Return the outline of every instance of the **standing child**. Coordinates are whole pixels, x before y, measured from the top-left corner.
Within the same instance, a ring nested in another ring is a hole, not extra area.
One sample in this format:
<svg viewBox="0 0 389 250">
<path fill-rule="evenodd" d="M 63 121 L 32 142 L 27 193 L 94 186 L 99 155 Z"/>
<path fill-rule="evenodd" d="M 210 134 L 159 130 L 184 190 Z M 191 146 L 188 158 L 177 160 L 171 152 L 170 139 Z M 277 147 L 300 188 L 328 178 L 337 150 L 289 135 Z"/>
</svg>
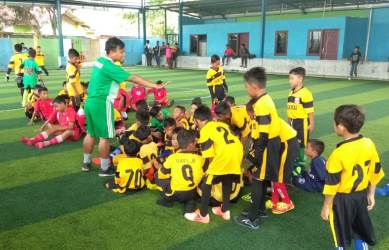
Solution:
<svg viewBox="0 0 389 250">
<path fill-rule="evenodd" d="M 42 132 L 33 138 L 28 138 L 24 137 L 20 140 L 24 143 L 28 145 L 35 145 L 36 148 L 41 149 L 48 146 L 57 144 L 61 143 L 67 139 L 72 139 L 70 140 L 76 141 L 80 139 L 80 131 L 76 123 L 77 121 L 77 115 L 73 108 L 66 105 L 66 101 L 63 96 L 58 96 L 53 101 L 55 110 L 52 114 L 50 118 L 46 121 L 42 127 L 42 129 L 47 126 L 49 128 Z M 48 140 L 49 136 L 53 136 L 52 138 Z"/>
<path fill-rule="evenodd" d="M 181 127 L 187 130 L 189 130 L 190 129 L 188 119 L 187 121 L 186 115 L 186 111 L 185 107 L 181 106 L 176 106 L 174 110 L 173 117 L 175 119 L 177 126 L 177 127 Z"/>
<path fill-rule="evenodd" d="M 241 215 L 235 218 L 237 224 L 253 229 L 259 229 L 259 214 L 265 210 L 265 195 L 266 189 L 264 184 L 268 181 L 278 181 L 279 175 L 281 143 L 280 138 L 280 120 L 274 103 L 271 97 L 267 94 L 266 87 L 267 77 L 264 68 L 258 67 L 254 67 L 245 73 L 244 78 L 246 87 L 248 94 L 252 99 L 253 104 L 252 109 L 255 117 L 252 123 L 251 137 L 253 141 L 251 152 L 253 152 L 250 158 L 253 164 L 252 173 L 252 185 L 251 196 L 252 202 L 248 211 L 244 211 Z"/>
<path fill-rule="evenodd" d="M 324 151 L 325 145 L 321 140 L 315 139 L 309 139 L 308 142 L 307 147 L 305 151 L 306 156 L 311 159 L 310 167 L 311 167 L 309 172 L 305 170 L 300 166 L 297 166 L 293 172 L 293 184 L 297 187 L 305 191 L 310 192 L 318 192 L 322 193 L 324 187 L 326 175 L 326 161 L 324 157 L 321 156 Z"/>
<path fill-rule="evenodd" d="M 230 195 L 233 183 L 240 183 L 240 177 L 242 172 L 241 165 L 244 153 L 242 145 L 238 138 L 231 131 L 227 123 L 212 121 L 211 110 L 207 107 L 203 106 L 197 109 L 194 116 L 196 124 L 200 130 L 200 137 L 198 141 L 202 155 L 209 163 L 201 188 L 202 193 L 200 211 L 185 214 L 185 218 L 191 221 L 202 223 L 209 223 L 210 219 L 208 212 L 208 208 L 211 196 L 212 186 L 222 182 L 222 192 L 223 202 L 221 206 L 211 208 L 212 212 L 216 215 L 221 217 L 225 220 L 230 220 Z"/>
<path fill-rule="evenodd" d="M 314 113 L 313 98 L 312 94 L 310 90 L 304 86 L 304 80 L 306 73 L 305 68 L 300 67 L 290 70 L 289 75 L 289 83 L 291 87 L 291 90 L 288 97 L 287 109 L 287 113 L 288 119 L 293 128 L 297 131 L 297 136 L 300 146 L 299 154 L 297 160 L 299 165 L 304 165 L 305 161 L 304 152 L 309 138 L 309 134 L 313 132 L 314 128 Z"/>
<path fill-rule="evenodd" d="M 38 89 L 39 98 L 35 103 L 34 108 L 34 112 L 31 118 L 30 123 L 32 125 L 37 117 L 43 121 L 47 121 L 50 117 L 53 111 L 53 101 L 48 95 L 48 90 L 46 87 L 42 87 Z"/>
<path fill-rule="evenodd" d="M 74 49 L 69 49 L 68 54 L 69 60 L 66 69 L 67 92 L 70 98 L 73 106 L 76 111 L 80 108 L 83 92 L 83 88 L 81 84 L 80 73 L 80 55 L 78 51 Z"/>
<path fill-rule="evenodd" d="M 355 240 L 355 249 L 367 249 L 369 245 L 376 245 L 376 240 L 372 223 L 369 216 L 369 211 L 373 209 L 375 205 L 375 192 L 376 186 L 383 178 L 384 174 L 376 148 L 371 139 L 363 137 L 359 132 L 364 124 L 365 116 L 361 108 L 355 105 L 342 105 L 335 110 L 334 119 L 334 126 L 336 134 L 345 140 L 340 142 L 330 156 L 326 166 L 328 173 L 326 179 L 323 193 L 325 198 L 321 214 L 322 219 L 330 222 L 330 226 L 334 240 L 335 247 L 339 250 L 348 247 L 353 239 Z"/>
<path fill-rule="evenodd" d="M 156 88 L 153 88 L 149 89 L 147 93 L 149 94 L 153 94 L 154 96 L 154 101 L 155 103 L 160 105 L 163 107 L 168 107 L 174 104 L 174 100 L 170 102 L 168 98 L 167 91 L 165 87 L 170 83 L 168 82 L 167 81 L 164 85 L 163 82 L 160 80 L 156 82 Z"/>
<path fill-rule="evenodd" d="M 37 54 L 36 55 L 35 60 L 38 65 L 43 71 L 46 75 L 47 76 L 49 75 L 48 71 L 45 67 L 45 58 L 46 54 L 45 54 L 41 51 L 41 47 L 39 46 L 37 46 L 36 49 Z"/>
<path fill-rule="evenodd" d="M 23 98 L 23 102 L 22 104 L 24 108 L 26 105 L 28 96 L 31 92 L 31 91 L 35 89 L 38 81 L 42 81 L 42 72 L 38 65 L 35 61 L 36 52 L 35 49 L 30 48 L 28 52 L 29 58 L 23 61 L 20 67 L 24 71 L 23 78 L 24 91 Z"/>
<path fill-rule="evenodd" d="M 16 78 L 16 82 L 17 86 L 20 90 L 20 93 L 23 98 L 24 91 L 23 80 L 23 69 L 20 67 L 23 61 L 28 58 L 28 55 L 22 53 L 23 48 L 21 44 L 15 44 L 14 47 L 15 53 L 11 58 L 9 62 L 7 71 L 6 76 L 7 83 L 9 80 L 11 71 L 14 70 Z"/>
<path fill-rule="evenodd" d="M 211 66 L 208 70 L 206 76 L 207 85 L 209 89 L 211 97 L 212 103 L 216 105 L 216 102 L 221 102 L 225 98 L 226 94 L 228 91 L 228 87 L 225 78 L 224 71 L 223 67 L 220 66 L 220 57 L 217 55 L 212 55 L 211 60 Z"/>
</svg>

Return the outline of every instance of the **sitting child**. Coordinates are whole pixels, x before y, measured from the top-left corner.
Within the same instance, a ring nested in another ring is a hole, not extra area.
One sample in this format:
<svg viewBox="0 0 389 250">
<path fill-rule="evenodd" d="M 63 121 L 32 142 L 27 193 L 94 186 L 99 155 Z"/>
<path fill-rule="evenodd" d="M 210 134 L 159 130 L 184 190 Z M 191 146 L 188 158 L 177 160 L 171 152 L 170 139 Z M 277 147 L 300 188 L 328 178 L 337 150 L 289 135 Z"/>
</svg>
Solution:
<svg viewBox="0 0 389 250">
<path fill-rule="evenodd" d="M 188 119 L 187 121 L 186 115 L 186 111 L 185 107 L 181 106 L 176 106 L 174 110 L 173 117 L 175 119 L 177 126 L 177 127 L 181 127 L 187 130 L 189 130 L 190 129 Z"/>
<path fill-rule="evenodd" d="M 136 109 L 137 113 L 139 111 L 144 111 L 149 112 L 150 110 L 148 109 L 150 109 L 146 101 L 144 100 L 140 101 L 138 101 L 136 105 Z"/>
<path fill-rule="evenodd" d="M 131 98 L 130 102 L 131 108 L 135 111 L 137 111 L 137 107 L 136 106 L 139 101 L 146 101 L 147 99 L 147 93 L 145 88 L 144 87 L 137 84 L 135 84 L 131 89 L 130 98 Z"/>
<path fill-rule="evenodd" d="M 66 105 L 66 100 L 62 96 L 58 96 L 53 101 L 55 110 L 50 117 L 44 124 L 41 129 L 42 131 L 45 126 L 49 128 L 32 138 L 23 137 L 21 140 L 24 143 L 28 145 L 35 145 L 36 148 L 41 149 L 48 146 L 58 144 L 62 142 L 67 139 L 72 139 L 70 140 L 76 141 L 80 139 L 80 128 L 76 125 L 77 119 L 77 115 L 74 109 Z M 48 141 L 49 136 L 54 136 L 49 140 Z"/>
<path fill-rule="evenodd" d="M 164 143 L 163 147 L 162 154 L 166 155 L 166 153 L 169 154 L 174 153 L 174 148 L 172 144 L 172 141 L 173 133 L 177 126 L 176 123 L 175 119 L 171 118 L 172 117 L 167 117 L 164 122 Z M 169 151 L 170 152 L 165 152 L 165 151 Z"/>
<path fill-rule="evenodd" d="M 24 108 L 25 114 L 28 119 L 31 119 L 33 115 L 35 107 L 35 104 L 36 102 L 39 98 L 39 94 L 38 92 L 41 87 L 42 87 L 41 85 L 37 85 L 34 91 L 32 91 L 28 94 L 25 107 Z"/>
<path fill-rule="evenodd" d="M 134 140 L 128 140 L 124 145 L 124 150 L 126 154 L 126 158 L 121 159 L 116 169 L 116 174 L 113 180 L 105 184 L 105 187 L 117 193 L 126 193 L 128 194 L 133 193 L 142 189 L 145 187 L 145 180 L 143 174 L 143 167 L 142 160 L 137 157 L 139 150 L 140 150 L 139 143 Z"/>
<path fill-rule="evenodd" d="M 140 142 L 142 146 L 140 147 L 139 156 L 143 163 L 144 175 L 148 181 L 152 182 L 153 180 L 154 182 L 155 164 L 158 154 L 158 147 L 156 143 L 152 140 L 151 132 L 150 128 L 146 126 L 141 126 L 133 135 L 133 137 L 140 141 Z"/>
<path fill-rule="evenodd" d="M 202 105 L 202 101 L 200 97 L 195 97 L 192 101 L 191 105 L 191 109 L 190 112 L 187 112 L 186 116 L 188 120 L 189 124 L 191 130 L 195 130 L 196 128 L 196 126 L 194 120 L 194 113 L 198 107 L 200 107 Z"/>
<path fill-rule="evenodd" d="M 312 160 L 310 164 L 311 168 L 309 172 L 303 169 L 299 165 L 293 172 L 293 184 L 299 188 L 305 191 L 310 192 L 323 192 L 323 190 L 327 173 L 326 170 L 326 162 L 325 158 L 321 156 L 325 148 L 324 144 L 321 140 L 315 139 L 309 139 L 308 142 L 307 147 L 305 151 L 306 156 Z"/>
<path fill-rule="evenodd" d="M 164 164 L 159 170 L 159 176 L 165 177 L 168 181 L 168 185 L 162 194 L 162 198 L 157 203 L 162 206 L 171 207 L 175 201 L 184 204 L 184 213 L 189 214 L 195 212 L 195 200 L 197 196 L 196 189 L 204 176 L 203 169 L 205 161 L 201 156 L 194 153 L 196 149 L 196 135 L 191 131 L 181 129 L 177 136 L 178 144 L 182 150 L 169 156 Z"/>
<path fill-rule="evenodd" d="M 162 106 L 163 107 L 169 107 L 173 105 L 174 104 L 174 100 L 170 102 L 167 95 L 167 91 L 165 87 L 170 83 L 168 82 L 166 82 L 164 86 L 163 83 L 163 82 L 159 80 L 156 83 L 158 87 L 159 88 L 152 88 L 148 90 L 148 94 L 153 94 L 154 96 L 154 102 Z"/>
<path fill-rule="evenodd" d="M 118 91 L 118 94 L 114 101 L 114 108 L 119 111 L 124 120 L 126 120 L 128 119 L 127 110 L 130 106 L 130 100 L 131 98 L 129 94 L 124 90 L 120 88 Z"/>
<path fill-rule="evenodd" d="M 67 82 L 65 81 L 63 81 L 62 86 L 63 88 L 58 92 L 58 96 L 66 95 L 68 96 L 67 86 Z"/>
<path fill-rule="evenodd" d="M 148 125 L 150 121 L 150 116 L 148 112 L 146 111 L 137 110 L 135 117 L 135 123 L 134 123 L 126 130 L 125 134 L 128 136 L 130 135 L 140 127 L 143 126 L 148 126 Z"/>
<path fill-rule="evenodd" d="M 36 101 L 34 107 L 34 111 L 33 113 L 29 124 L 33 124 L 34 122 L 37 118 L 43 121 L 47 121 L 52 113 L 53 111 L 53 101 L 52 99 L 48 97 L 48 90 L 46 87 L 37 88 L 37 89 L 39 97 Z"/>
<path fill-rule="evenodd" d="M 153 106 L 150 111 L 150 115 L 152 118 L 150 124 L 151 129 L 152 129 L 152 136 L 158 140 L 162 139 L 162 137 L 164 130 L 164 123 L 165 119 L 169 116 L 169 110 L 165 108 L 161 108 L 160 106 Z"/>
</svg>

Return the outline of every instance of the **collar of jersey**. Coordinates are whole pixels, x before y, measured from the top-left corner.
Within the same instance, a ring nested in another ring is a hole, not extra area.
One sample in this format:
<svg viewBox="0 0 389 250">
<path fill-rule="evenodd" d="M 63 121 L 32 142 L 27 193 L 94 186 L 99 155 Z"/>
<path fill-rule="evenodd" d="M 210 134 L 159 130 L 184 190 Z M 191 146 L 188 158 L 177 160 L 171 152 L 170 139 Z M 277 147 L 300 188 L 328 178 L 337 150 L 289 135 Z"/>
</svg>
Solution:
<svg viewBox="0 0 389 250">
<path fill-rule="evenodd" d="M 113 63 L 114 63 L 112 59 L 107 56 L 102 57 L 112 62 Z"/>
<path fill-rule="evenodd" d="M 363 138 L 363 135 L 358 135 L 357 137 L 351 138 L 347 140 L 341 142 L 337 144 L 337 148 L 343 145 L 344 144 L 352 142 Z"/>
<path fill-rule="evenodd" d="M 267 92 L 266 92 L 261 95 L 255 98 L 252 98 L 255 100 L 254 104 L 256 102 L 264 96 L 267 95 Z"/>
<path fill-rule="evenodd" d="M 293 91 L 291 92 L 296 93 L 303 89 L 305 87 L 304 84 L 301 88 L 296 91 L 294 91 L 294 89 L 291 90 Z"/>
</svg>

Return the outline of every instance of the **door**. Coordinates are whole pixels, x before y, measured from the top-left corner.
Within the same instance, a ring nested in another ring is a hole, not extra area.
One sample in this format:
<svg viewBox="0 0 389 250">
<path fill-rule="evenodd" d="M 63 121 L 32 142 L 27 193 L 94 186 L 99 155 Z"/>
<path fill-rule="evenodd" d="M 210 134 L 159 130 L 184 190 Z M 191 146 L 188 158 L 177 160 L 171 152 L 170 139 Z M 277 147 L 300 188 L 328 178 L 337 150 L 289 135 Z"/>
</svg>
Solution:
<svg viewBox="0 0 389 250">
<path fill-rule="evenodd" d="M 207 42 L 203 40 L 200 40 L 199 43 L 199 49 L 198 56 L 207 56 Z"/>
<path fill-rule="evenodd" d="M 338 51 L 339 43 L 339 30 L 323 30 L 322 37 L 322 46 L 320 55 L 320 59 L 323 60 L 337 60 Z"/>
</svg>

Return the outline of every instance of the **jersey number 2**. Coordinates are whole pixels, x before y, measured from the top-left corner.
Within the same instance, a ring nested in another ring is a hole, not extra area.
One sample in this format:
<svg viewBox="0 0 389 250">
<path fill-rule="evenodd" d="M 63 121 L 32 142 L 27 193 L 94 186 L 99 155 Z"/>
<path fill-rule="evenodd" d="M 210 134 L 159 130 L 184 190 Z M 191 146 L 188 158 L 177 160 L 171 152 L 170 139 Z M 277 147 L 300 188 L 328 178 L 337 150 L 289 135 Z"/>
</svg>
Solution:
<svg viewBox="0 0 389 250">
<path fill-rule="evenodd" d="M 236 143 L 235 142 L 234 140 L 229 140 L 228 137 L 229 133 L 228 130 L 223 127 L 217 127 L 217 129 L 219 132 L 223 132 L 224 139 L 226 144 Z"/>
</svg>

